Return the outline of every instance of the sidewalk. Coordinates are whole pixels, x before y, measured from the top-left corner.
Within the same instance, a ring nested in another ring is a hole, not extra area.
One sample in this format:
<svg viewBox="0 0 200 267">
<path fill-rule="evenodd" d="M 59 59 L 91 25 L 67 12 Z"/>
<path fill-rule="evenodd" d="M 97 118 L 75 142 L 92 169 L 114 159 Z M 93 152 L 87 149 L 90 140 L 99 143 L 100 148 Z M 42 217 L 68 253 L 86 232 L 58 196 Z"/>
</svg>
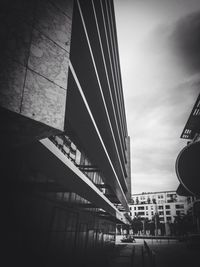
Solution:
<svg viewBox="0 0 200 267">
<path fill-rule="evenodd" d="M 137 242 L 135 243 L 120 243 L 120 241 L 117 241 L 115 249 L 115 255 L 110 261 L 108 266 L 111 267 L 142 267 L 142 252 L 143 240 L 137 240 Z"/>
<path fill-rule="evenodd" d="M 167 244 L 163 242 L 159 243 L 160 242 L 154 243 L 148 242 L 149 247 L 155 252 L 156 256 L 156 266 L 159 267 L 188 267 L 196 267 L 200 265 L 199 261 L 199 257 L 200 249 L 194 248 L 192 249 L 187 247 L 186 243 L 184 242 L 176 242 Z"/>
<path fill-rule="evenodd" d="M 155 252 L 155 266 L 158 267 L 195 267 L 200 266 L 199 257 L 200 249 L 197 248 L 195 249 L 188 248 L 185 242 L 181 242 L 173 240 L 169 242 L 166 240 L 150 240 L 146 239 L 147 245 L 148 243 L 149 248 Z M 116 244 L 115 252 L 110 259 L 108 267 L 145 267 L 149 264 L 143 264 L 142 255 L 142 248 L 144 243 L 144 239 L 136 239 L 136 243 L 122 243 L 118 240 Z"/>
<path fill-rule="evenodd" d="M 123 244 L 116 244 L 116 246 L 115 251 L 116 249 L 115 255 L 114 257 L 110 259 L 108 267 L 132 267 L 131 263 L 132 255 L 133 245 Z"/>
</svg>

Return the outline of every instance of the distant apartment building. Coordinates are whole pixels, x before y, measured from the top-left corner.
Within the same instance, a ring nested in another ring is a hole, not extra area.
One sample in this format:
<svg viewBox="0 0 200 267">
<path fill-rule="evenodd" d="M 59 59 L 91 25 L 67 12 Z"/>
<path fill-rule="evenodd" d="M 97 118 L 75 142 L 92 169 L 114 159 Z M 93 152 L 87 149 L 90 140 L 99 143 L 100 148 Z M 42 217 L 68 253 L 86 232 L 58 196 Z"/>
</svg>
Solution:
<svg viewBox="0 0 200 267">
<path fill-rule="evenodd" d="M 175 217 L 179 215 L 187 214 L 188 206 L 188 201 L 190 201 L 191 200 L 186 197 L 177 195 L 175 191 L 165 191 L 160 192 L 153 192 L 137 194 L 133 194 L 132 197 L 132 202 L 129 206 L 130 210 L 130 215 L 132 219 L 135 217 L 147 218 L 148 220 L 152 220 L 153 216 L 156 214 L 160 215 L 159 216 L 160 222 L 164 223 L 169 222 L 174 222 Z"/>
</svg>

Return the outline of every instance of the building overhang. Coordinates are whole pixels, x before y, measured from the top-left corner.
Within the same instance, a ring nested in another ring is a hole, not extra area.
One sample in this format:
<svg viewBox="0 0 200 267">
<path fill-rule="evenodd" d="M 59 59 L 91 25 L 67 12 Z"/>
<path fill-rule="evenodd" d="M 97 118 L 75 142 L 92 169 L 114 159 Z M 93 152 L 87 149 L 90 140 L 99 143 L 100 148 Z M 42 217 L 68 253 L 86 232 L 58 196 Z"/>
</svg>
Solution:
<svg viewBox="0 0 200 267">
<path fill-rule="evenodd" d="M 127 200 L 122 186 L 120 177 L 116 171 L 110 158 L 103 139 L 97 126 L 95 120 L 86 100 L 80 84 L 77 77 L 72 65 L 70 64 L 69 78 L 68 85 L 69 85 L 68 92 L 68 100 L 66 112 L 66 131 L 69 136 L 74 140 L 77 145 L 83 149 L 87 154 L 89 158 L 93 159 L 94 162 L 102 172 L 104 179 L 105 184 L 109 184 L 120 202 L 124 207 L 126 211 L 129 211 Z"/>
<path fill-rule="evenodd" d="M 46 138 L 35 143 L 27 149 L 28 148 L 24 148 L 23 154 L 25 155 L 26 164 L 30 167 L 32 171 L 40 172 L 50 179 L 55 180 L 58 185 L 65 187 L 63 188 L 68 188 L 69 191 L 74 192 L 86 199 L 96 206 L 104 210 L 112 216 L 123 223 L 127 224 L 128 222 L 124 215 L 119 211 L 117 209 L 91 181 L 70 161 L 50 140 Z"/>
</svg>

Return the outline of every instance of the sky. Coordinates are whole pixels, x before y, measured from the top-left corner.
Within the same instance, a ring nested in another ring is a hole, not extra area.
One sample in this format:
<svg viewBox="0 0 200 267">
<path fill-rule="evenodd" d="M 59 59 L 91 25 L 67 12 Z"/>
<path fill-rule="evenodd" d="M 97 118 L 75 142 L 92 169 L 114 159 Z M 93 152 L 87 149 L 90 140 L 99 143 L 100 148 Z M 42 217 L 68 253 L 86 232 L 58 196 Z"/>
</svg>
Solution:
<svg viewBox="0 0 200 267">
<path fill-rule="evenodd" d="M 186 123 L 200 90 L 200 0 L 114 0 L 117 31 L 122 79 L 128 128 L 129 135 L 131 139 L 131 161 L 132 193 L 172 190 L 176 190 L 179 184 L 175 171 L 175 162 L 178 155 L 181 150 L 187 144 L 187 140 L 181 139 L 180 136 Z"/>
</svg>

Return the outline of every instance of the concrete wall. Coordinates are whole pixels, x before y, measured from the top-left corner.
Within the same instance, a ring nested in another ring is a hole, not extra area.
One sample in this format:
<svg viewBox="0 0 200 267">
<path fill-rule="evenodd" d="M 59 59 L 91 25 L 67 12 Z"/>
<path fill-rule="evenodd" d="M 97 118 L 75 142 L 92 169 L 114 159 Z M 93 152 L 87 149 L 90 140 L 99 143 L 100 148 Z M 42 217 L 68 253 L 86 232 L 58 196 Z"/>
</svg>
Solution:
<svg viewBox="0 0 200 267">
<path fill-rule="evenodd" d="M 63 1 L 50 1 L 44 0 L 40 1 L 34 0 L 27 1 L 23 0 L 19 0 L 2 1 L 0 5 L 0 32 L 1 38 L 0 73 L 0 107 L 18 114 L 52 128 L 64 131 L 64 126 L 67 90 L 68 69 L 71 35 L 71 31 L 73 4 L 73 0 Z M 15 126 L 19 127 L 16 121 Z"/>
</svg>

